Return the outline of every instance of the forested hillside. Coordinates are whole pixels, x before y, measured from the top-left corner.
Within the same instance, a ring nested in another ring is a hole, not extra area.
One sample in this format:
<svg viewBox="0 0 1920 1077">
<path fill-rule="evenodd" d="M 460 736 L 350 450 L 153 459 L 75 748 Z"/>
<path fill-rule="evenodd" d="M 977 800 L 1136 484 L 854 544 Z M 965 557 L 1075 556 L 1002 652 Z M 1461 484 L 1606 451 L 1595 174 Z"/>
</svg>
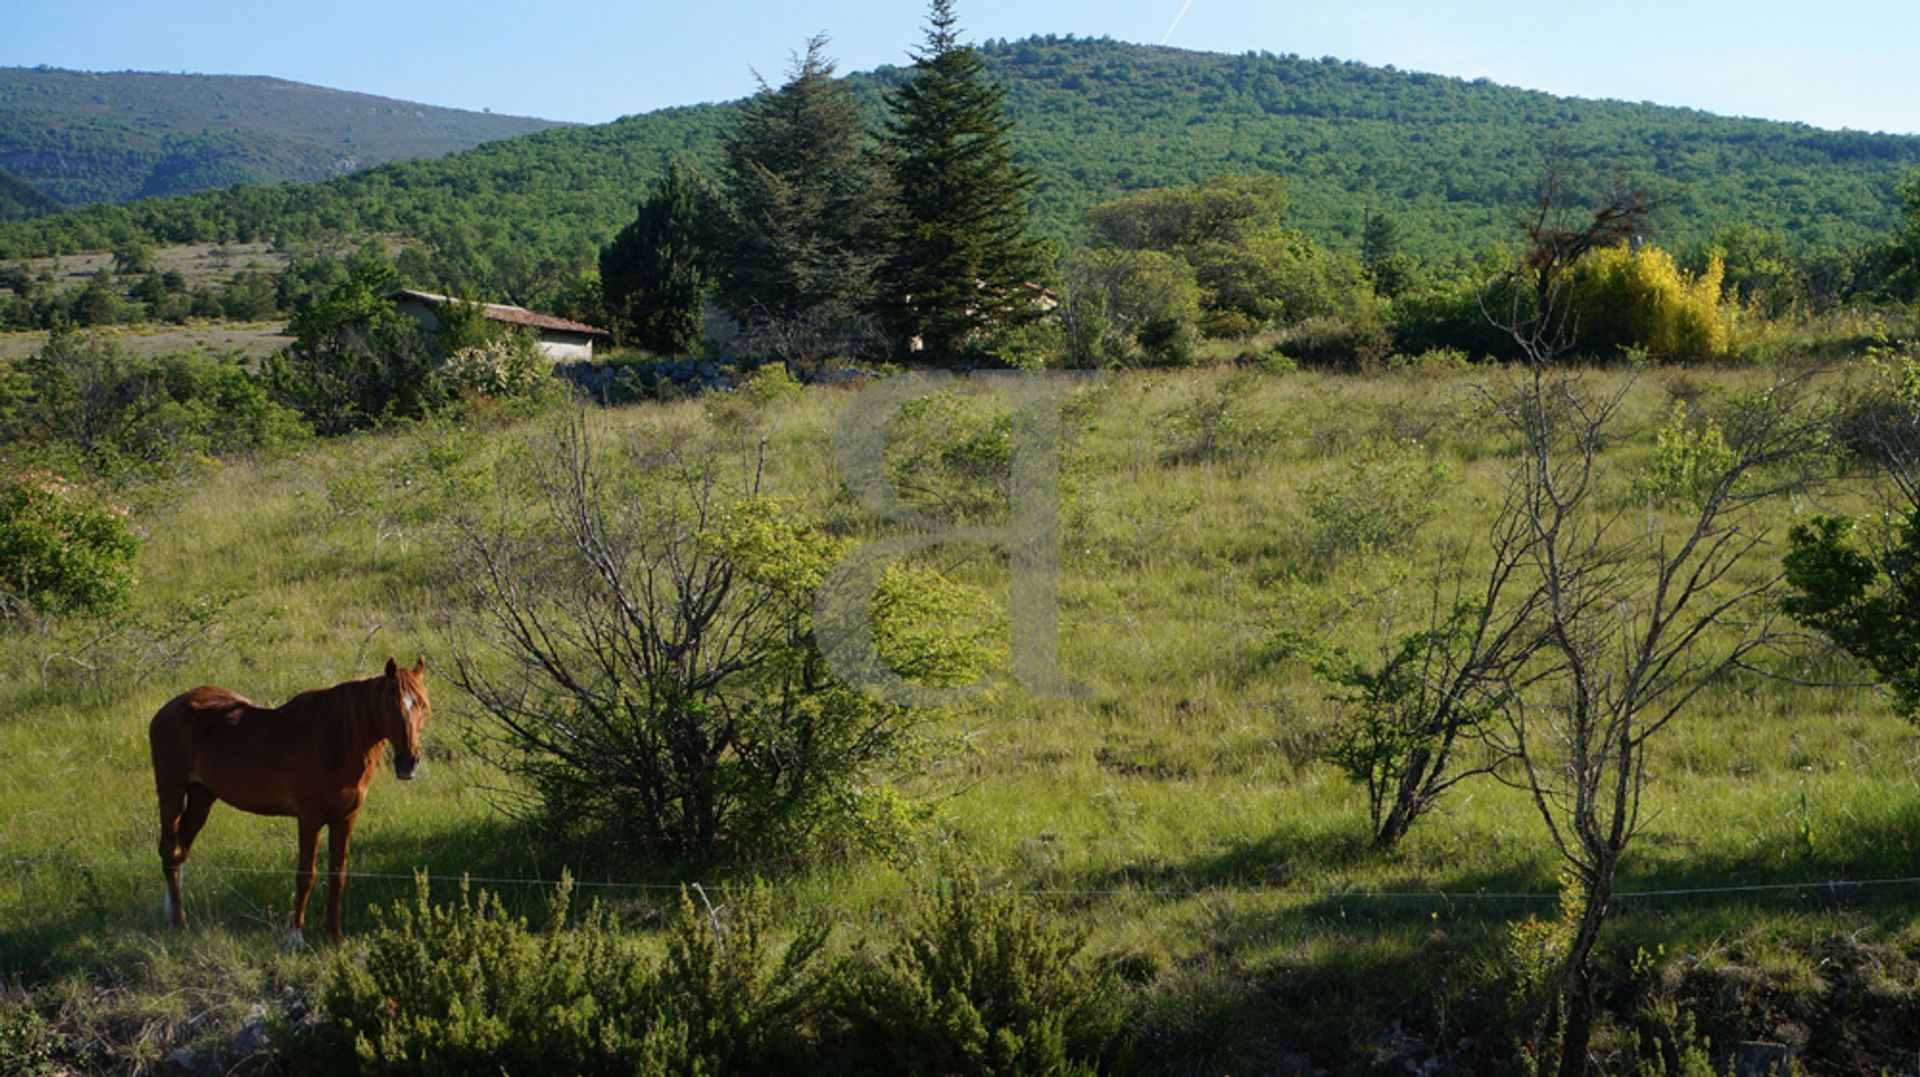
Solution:
<svg viewBox="0 0 1920 1077">
<path fill-rule="evenodd" d="M 1513 215 L 1539 166 L 1542 142 L 1556 139 L 1585 164 L 1630 171 L 1671 199 L 1656 225 L 1663 245 L 1683 252 L 1736 225 L 1778 234 L 1800 250 L 1857 245 L 1883 238 L 1899 220 L 1898 177 L 1920 160 L 1920 138 L 1833 131 L 1652 105 L 1583 100 L 1355 63 L 1260 54 L 1226 56 L 1097 40 L 1040 38 L 985 45 L 992 73 L 1008 87 L 1018 149 L 1041 176 L 1035 204 L 1044 231 L 1077 238 L 1085 209 L 1126 190 L 1185 183 L 1224 172 L 1265 172 L 1283 177 L 1291 194 L 1290 224 L 1336 249 L 1355 253 L 1367 211 L 1393 213 L 1407 251 L 1429 263 L 1463 260 L 1513 235 Z M 708 168 L 734 105 L 668 109 L 603 125 L 549 130 L 438 159 L 398 162 L 314 185 L 254 187 L 87 210 L 0 227 L 0 258 L 102 248 L 141 234 L 158 241 L 203 242 L 310 238 L 330 232 L 381 232 L 419 239 L 447 281 L 495 294 L 537 296 L 592 262 L 594 250 L 632 217 L 636 202 L 672 155 Z M 853 77 L 856 91 L 877 115 L 879 94 L 902 74 L 885 68 Z"/>
<path fill-rule="evenodd" d="M 0 168 L 66 206 L 189 193 L 236 184 L 323 180 L 368 165 L 443 154 L 556 126 L 549 121 L 442 108 L 269 78 L 132 72 L 96 73 L 43 68 L 0 68 Z"/>
</svg>

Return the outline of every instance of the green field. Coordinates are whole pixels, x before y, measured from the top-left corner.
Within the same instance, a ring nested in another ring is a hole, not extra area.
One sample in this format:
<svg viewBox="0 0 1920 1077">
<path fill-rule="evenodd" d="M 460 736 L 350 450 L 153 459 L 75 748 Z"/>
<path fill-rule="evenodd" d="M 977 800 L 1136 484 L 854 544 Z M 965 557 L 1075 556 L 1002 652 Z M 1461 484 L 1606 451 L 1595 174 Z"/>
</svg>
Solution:
<svg viewBox="0 0 1920 1077">
<path fill-rule="evenodd" d="M 1475 1023 L 1511 921 L 1552 911 L 1559 865 L 1525 795 L 1488 779 L 1464 784 L 1393 853 L 1369 850 L 1364 798 L 1316 756 L 1335 709 L 1305 663 L 1276 653 L 1282 629 L 1306 630 L 1371 651 L 1386 621 L 1418 622 L 1440 567 L 1475 560 L 1513 458 L 1476 389 L 1506 375 L 1485 366 L 1468 371 L 1268 374 L 1233 369 L 1112 375 L 1071 395 L 1064 472 L 1061 647 L 1066 673 L 1092 689 L 1086 699 L 1034 699 L 1012 685 L 944 720 L 945 751 L 903 781 L 934 813 L 905 854 L 775 875 L 776 906 L 829 914 L 836 948 L 891 936 L 912 892 L 958 870 L 1025 892 L 1092 931 L 1088 949 L 1155 970 L 1139 990 L 1140 1068 L 1170 1072 L 1366 1071 L 1398 1026 L 1439 1045 L 1457 1073 L 1492 1065 Z M 219 1042 L 252 1013 L 312 984 L 328 954 L 281 954 L 294 850 L 293 824 L 217 807 L 185 870 L 192 930 L 178 937 L 165 928 L 144 727 L 158 705 L 193 684 L 220 683 L 266 704 L 424 652 L 435 703 L 425 778 L 406 786 L 377 777 L 356 835 L 347 931 L 369 928 L 368 906 L 408 895 L 413 871 L 484 877 L 525 908 L 564 867 L 582 880 L 629 884 L 740 881 L 752 871 L 637 862 L 541 842 L 496 807 L 502 779 L 471 751 L 473 705 L 432 672 L 464 627 L 439 525 L 345 510 L 343 477 L 382 482 L 446 429 L 436 426 L 315 444 L 290 457 L 223 464 L 181 484 L 128 492 L 145 539 L 134 611 L 109 623 L 52 622 L 0 636 L 0 981 L 107 1029 L 125 1069 L 182 1044 Z M 1713 686 L 1655 745 L 1650 824 L 1623 866 L 1621 910 L 1602 948 L 1622 967 L 1644 946 L 1662 980 L 1701 1004 L 1711 1031 L 1798 1044 L 1832 1073 L 1875 1055 L 1873 1043 L 1826 1040 L 1835 989 L 1884 999 L 1888 1021 L 1913 1012 L 1920 884 L 1773 886 L 1907 878 L 1920 860 L 1916 732 L 1868 688 L 1811 688 L 1745 673 Z M 704 446 L 736 462 L 764 435 L 771 487 L 845 535 L 881 534 L 826 470 L 833 424 L 854 391 L 817 387 L 784 404 L 708 399 L 594 412 L 601 441 Z M 1765 368 L 1596 369 L 1588 378 L 1626 393 L 1621 425 L 1604 458 L 1606 496 L 1628 508 L 1676 400 L 1708 405 L 1773 378 Z M 1342 551 L 1310 506 L 1331 490 L 1378 494 L 1367 460 L 1405 460 L 1439 477 L 1431 518 L 1387 548 Z M 1771 505 L 1776 561 L 1786 524 L 1810 511 L 1866 505 L 1866 477 L 1842 474 L 1816 493 Z M 1007 586 L 999 557 L 955 548 L 937 563 L 996 594 Z M 587 891 L 634 925 L 670 900 L 664 891 L 612 886 Z M 538 433 L 538 422 L 477 427 L 477 464 Z M 966 386 L 956 422 L 994 407 L 979 386 Z M 1800 661 L 1796 674 L 1840 679 L 1846 669 Z"/>
</svg>

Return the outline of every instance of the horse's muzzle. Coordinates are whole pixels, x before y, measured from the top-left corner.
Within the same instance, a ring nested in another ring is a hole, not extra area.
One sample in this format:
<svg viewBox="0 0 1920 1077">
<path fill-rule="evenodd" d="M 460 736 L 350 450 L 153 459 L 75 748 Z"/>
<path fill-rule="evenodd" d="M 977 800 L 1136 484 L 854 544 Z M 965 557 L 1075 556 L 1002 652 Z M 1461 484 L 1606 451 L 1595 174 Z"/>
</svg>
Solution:
<svg viewBox="0 0 1920 1077">
<path fill-rule="evenodd" d="M 403 781 L 410 781 L 414 778 L 419 761 L 418 756 L 404 756 L 396 755 L 394 762 L 396 777 Z"/>
</svg>

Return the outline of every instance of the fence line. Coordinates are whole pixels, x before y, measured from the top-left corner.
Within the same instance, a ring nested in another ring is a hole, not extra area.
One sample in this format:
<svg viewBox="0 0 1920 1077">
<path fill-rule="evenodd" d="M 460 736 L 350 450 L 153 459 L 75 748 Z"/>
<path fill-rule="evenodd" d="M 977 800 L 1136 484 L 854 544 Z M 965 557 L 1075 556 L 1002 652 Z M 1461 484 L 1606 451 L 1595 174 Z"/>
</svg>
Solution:
<svg viewBox="0 0 1920 1077">
<path fill-rule="evenodd" d="M 1558 902 L 1558 891 L 1395 891 L 1316 889 L 1290 887 L 1088 888 L 1009 887 L 1002 892 L 1035 897 L 1064 898 L 1140 898 L 1173 900 L 1206 897 L 1288 897 L 1326 901 L 1411 901 L 1428 900 L 1448 902 L 1495 901 Z M 1616 891 L 1614 897 L 1623 900 L 1824 890 L 1842 892 L 1861 889 L 1920 886 L 1920 877 L 1859 878 Z M 560 879 L 437 874 L 347 871 L 346 880 L 411 882 L 422 878 L 432 883 L 460 882 L 484 886 L 515 886 L 551 889 L 560 885 Z M 157 868 L 155 861 L 84 861 L 60 857 L 15 857 L 0 859 L 10 867 L 47 866 L 88 870 Z M 666 892 L 702 886 L 699 880 L 665 883 L 571 879 L 574 888 Z M 194 874 L 278 876 L 292 878 L 297 869 L 192 864 Z M 906 897 L 916 892 L 912 888 L 826 887 L 839 895 Z M 776 890 L 798 894 L 800 886 L 772 886 Z"/>
</svg>

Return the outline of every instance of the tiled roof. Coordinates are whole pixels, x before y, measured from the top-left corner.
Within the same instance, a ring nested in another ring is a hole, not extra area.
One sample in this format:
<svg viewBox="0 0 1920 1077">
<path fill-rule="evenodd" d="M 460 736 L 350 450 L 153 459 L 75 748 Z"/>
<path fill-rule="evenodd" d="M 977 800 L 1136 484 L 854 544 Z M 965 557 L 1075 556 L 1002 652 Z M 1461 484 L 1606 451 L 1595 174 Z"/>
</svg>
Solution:
<svg viewBox="0 0 1920 1077">
<path fill-rule="evenodd" d="M 509 305 L 488 303 L 478 304 L 484 317 L 494 321 L 562 332 L 601 337 L 612 336 L 606 330 L 586 324 Z M 395 302 L 410 300 L 434 307 L 438 307 L 454 300 L 444 295 L 407 289 L 401 289 L 389 294 L 388 299 Z"/>
</svg>

